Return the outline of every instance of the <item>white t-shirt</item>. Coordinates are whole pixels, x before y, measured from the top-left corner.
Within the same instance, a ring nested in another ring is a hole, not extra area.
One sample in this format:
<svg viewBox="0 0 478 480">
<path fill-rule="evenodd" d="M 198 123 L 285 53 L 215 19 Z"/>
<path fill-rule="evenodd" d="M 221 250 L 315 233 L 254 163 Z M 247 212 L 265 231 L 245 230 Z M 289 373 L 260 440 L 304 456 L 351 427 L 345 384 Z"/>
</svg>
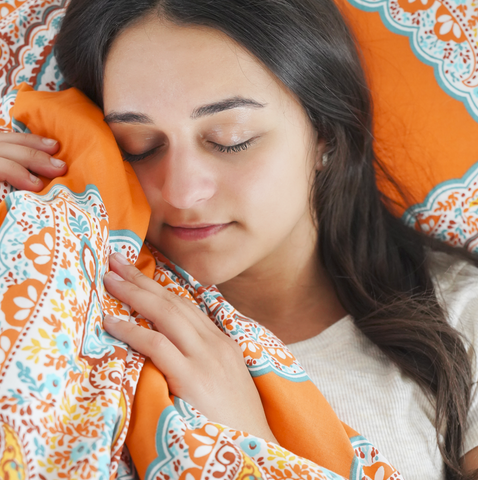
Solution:
<svg viewBox="0 0 478 480">
<path fill-rule="evenodd" d="M 400 472 L 406 480 L 444 480 L 444 469 L 436 438 L 434 407 L 417 384 L 403 373 L 369 340 L 356 328 L 351 317 L 347 316 L 315 337 L 288 346 L 334 409 L 339 418 L 373 443 Z M 462 261 L 451 261 L 449 255 L 434 253 L 432 271 L 439 298 L 446 306 L 451 324 L 460 331 L 478 353 L 478 269 Z M 465 438 L 464 453 L 478 446 L 478 403 L 477 370 L 474 362 L 474 383 L 471 406 Z"/>
</svg>

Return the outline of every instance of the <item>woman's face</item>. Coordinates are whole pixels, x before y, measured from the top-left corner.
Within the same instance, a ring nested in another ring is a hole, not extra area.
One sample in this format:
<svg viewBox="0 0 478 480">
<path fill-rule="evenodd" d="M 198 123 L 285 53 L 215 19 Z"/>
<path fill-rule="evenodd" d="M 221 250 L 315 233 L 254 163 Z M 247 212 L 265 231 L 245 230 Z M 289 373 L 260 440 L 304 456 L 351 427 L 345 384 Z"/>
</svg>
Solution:
<svg viewBox="0 0 478 480">
<path fill-rule="evenodd" d="M 220 32 L 207 28 L 179 27 L 154 18 L 125 30 L 114 43 L 107 59 L 104 80 L 104 107 L 106 118 L 120 146 L 130 160 L 152 209 L 147 239 L 167 256 L 204 284 L 221 284 L 245 272 L 257 270 L 257 274 L 287 256 L 291 249 L 309 249 L 315 246 L 316 236 L 309 206 L 311 186 L 322 147 L 304 110 L 282 84 L 250 54 Z"/>
</svg>

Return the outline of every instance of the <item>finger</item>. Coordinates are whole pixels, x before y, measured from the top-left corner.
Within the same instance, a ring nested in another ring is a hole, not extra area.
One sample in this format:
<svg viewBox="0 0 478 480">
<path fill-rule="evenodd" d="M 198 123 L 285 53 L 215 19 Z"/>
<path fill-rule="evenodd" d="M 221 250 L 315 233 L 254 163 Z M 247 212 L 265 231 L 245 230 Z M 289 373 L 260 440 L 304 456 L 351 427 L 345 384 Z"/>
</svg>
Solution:
<svg viewBox="0 0 478 480">
<path fill-rule="evenodd" d="M 152 322 L 157 331 L 165 335 L 183 354 L 188 355 L 195 353 L 202 340 L 197 331 L 188 319 L 189 310 L 178 302 L 175 295 L 163 289 L 159 294 L 148 291 L 123 278 L 113 271 L 106 273 L 104 280 L 104 284 L 109 293 L 130 306 L 144 317 Z"/>
<path fill-rule="evenodd" d="M 7 132 L 0 134 L 0 143 L 7 143 L 11 144 L 20 145 L 53 154 L 57 152 L 60 146 L 59 142 L 57 140 L 44 137 L 28 133 Z"/>
<path fill-rule="evenodd" d="M 192 302 L 189 298 L 181 297 L 169 291 L 157 282 L 145 276 L 121 254 L 113 254 L 110 258 L 110 266 L 111 270 L 117 273 L 123 278 L 133 283 L 139 287 L 156 295 L 160 296 L 164 296 L 174 302 L 179 303 L 179 308 L 186 308 L 190 314 L 188 317 L 192 322 L 195 327 L 199 321 L 203 325 L 211 332 L 222 335 L 223 334 L 206 315 L 202 312 L 200 308 Z"/>
<path fill-rule="evenodd" d="M 54 178 L 65 174 L 67 169 L 65 162 L 54 158 L 48 153 L 34 148 L 16 144 L 0 142 L 0 157 L 19 163 L 20 165 L 33 172 L 48 178 Z"/>
<path fill-rule="evenodd" d="M 132 348 L 143 355 L 149 357 L 156 366 L 166 377 L 171 376 L 175 376 L 176 372 L 184 371 L 186 360 L 182 354 L 170 340 L 164 335 L 160 333 L 111 316 L 105 316 L 104 327 L 107 332 L 116 338 L 128 344 Z"/>
<path fill-rule="evenodd" d="M 29 172 L 28 170 L 18 163 L 0 157 L 0 182 L 5 181 L 17 189 L 38 192 L 43 188 L 43 182 L 37 177 Z"/>
</svg>

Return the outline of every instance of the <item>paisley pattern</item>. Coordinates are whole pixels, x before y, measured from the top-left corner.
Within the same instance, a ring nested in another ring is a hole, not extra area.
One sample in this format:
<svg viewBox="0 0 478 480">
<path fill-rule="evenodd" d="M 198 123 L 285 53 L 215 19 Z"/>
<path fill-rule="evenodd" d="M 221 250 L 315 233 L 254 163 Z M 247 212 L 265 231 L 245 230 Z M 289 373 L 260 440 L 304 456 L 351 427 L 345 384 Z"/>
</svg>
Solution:
<svg viewBox="0 0 478 480">
<path fill-rule="evenodd" d="M 359 435 L 352 438 L 351 441 L 355 452 L 356 458 L 360 459 L 360 462 L 357 462 L 356 467 L 360 469 L 360 463 L 363 470 L 363 479 L 368 480 L 375 480 L 388 478 L 392 480 L 401 478 L 400 474 L 390 467 L 377 450 L 371 443 L 362 436 Z"/>
<path fill-rule="evenodd" d="M 22 480 L 27 479 L 26 462 L 24 454 L 22 444 L 14 428 L 6 423 L 2 423 L 0 429 L 0 451 L 5 452 L 0 462 L 0 470 L 1 478 L 8 479 Z"/>
<path fill-rule="evenodd" d="M 447 93 L 464 102 L 471 115 L 478 120 L 478 4 L 464 0 L 347 0 L 353 5 L 364 10 L 379 11 L 384 22 L 392 31 L 409 36 L 412 49 L 422 61 L 435 67 L 437 80 Z M 16 85 L 26 82 L 37 90 L 54 91 L 64 87 L 64 81 L 59 71 L 52 50 L 64 12 L 69 0 L 10 0 L 0 3 L 0 76 L 1 95 L 5 95 Z"/>
<path fill-rule="evenodd" d="M 0 95 L 5 95 L 16 85 L 25 82 L 39 90 L 52 91 L 60 90 L 64 82 L 53 54 L 53 47 L 68 0 L 9 0 L 0 3 Z"/>
<path fill-rule="evenodd" d="M 463 101 L 467 109 L 474 119 L 478 121 L 478 2 L 464 0 L 347 0 L 353 5 L 359 8 L 370 11 L 379 11 L 384 24 L 392 31 L 409 37 L 411 46 L 416 55 L 424 62 L 434 66 L 437 81 L 446 92 L 458 100 Z"/>
<path fill-rule="evenodd" d="M 176 397 L 174 405 L 164 410 L 160 418 L 156 432 L 157 458 L 148 468 L 145 479 L 152 480 L 157 478 L 204 479 L 245 479 L 249 480 L 276 479 L 299 480 L 303 479 L 326 480 L 339 480 L 345 478 L 331 471 L 319 467 L 309 460 L 302 458 L 279 446 L 242 432 L 238 432 L 221 425 L 209 422 L 192 407 Z M 370 442 L 359 435 L 351 439 L 356 455 L 348 478 L 352 480 L 401 479 L 399 472 L 395 470 Z"/>
<path fill-rule="evenodd" d="M 210 316 L 221 330 L 232 338 L 240 345 L 243 352 L 245 361 L 252 376 L 258 376 L 271 372 L 293 381 L 302 381 L 308 378 L 303 369 L 284 344 L 280 340 L 259 324 L 242 315 L 226 302 L 216 287 L 204 287 L 186 272 L 162 257 L 160 253 L 155 250 L 153 246 L 149 245 L 150 250 L 154 252 L 158 264 L 166 267 L 166 271 L 157 271 L 155 279 L 162 284 L 171 285 L 172 291 L 177 294 L 184 295 L 178 285 L 184 288 L 187 293 L 193 298 L 204 312 Z"/>
<path fill-rule="evenodd" d="M 423 203 L 415 205 L 407 210 L 404 215 L 404 221 L 408 224 L 454 246 L 461 246 L 472 252 L 478 252 L 478 162 L 467 172 L 463 178 L 450 180 L 439 185 L 432 190 Z"/>
<path fill-rule="evenodd" d="M 83 194 L 78 195 L 61 186 L 54 186 L 47 195 L 39 196 L 22 192 L 12 192 L 5 200 L 7 214 L 0 229 L 0 383 L 0 423 L 4 430 L 0 464 L 11 465 L 15 462 L 28 478 L 35 473 L 57 478 L 67 471 L 85 479 L 98 478 L 108 479 L 110 469 L 116 470 L 126 433 L 135 386 L 143 360 L 140 356 L 107 334 L 102 327 L 102 317 L 107 312 L 128 319 L 130 313 L 126 307 L 106 293 L 100 280 L 106 270 L 108 256 L 111 251 L 136 252 L 130 258 L 135 261 L 142 242 L 132 234 L 109 232 L 107 215 L 96 187 L 88 186 Z M 95 462 L 87 460 L 94 454 Z"/>
<path fill-rule="evenodd" d="M 18 478 L 72 478 L 85 479 L 134 478 L 136 466 L 151 457 L 146 469 L 138 474 L 145 479 L 291 479 L 337 480 L 346 477 L 336 471 L 347 472 L 347 478 L 358 480 L 370 478 L 401 478 L 396 470 L 371 446 L 354 448 L 348 433 L 357 434 L 340 423 L 324 400 L 319 412 L 314 406 L 310 414 L 329 418 L 332 425 L 323 432 L 316 428 L 308 415 L 307 431 L 302 429 L 298 436 L 310 439 L 331 469 L 298 454 L 292 441 L 293 450 L 210 421 L 199 412 L 178 397 L 169 401 L 167 387 L 162 398 L 155 396 L 151 388 L 164 379 L 157 370 L 126 345 L 108 335 L 103 328 L 103 316 L 108 313 L 147 326 L 145 319 L 105 292 L 102 279 L 108 268 L 108 255 L 121 250 L 133 263 L 148 254 L 155 263 L 153 278 L 175 294 L 189 298 L 242 347 L 246 364 L 255 380 L 266 379 L 267 384 L 256 383 L 262 398 L 270 397 L 265 406 L 266 413 L 283 404 L 283 395 L 286 391 L 298 408 L 301 398 L 306 409 L 313 398 L 323 399 L 292 354 L 271 332 L 242 315 L 223 299 L 215 286 L 205 287 L 150 246 L 152 254 L 144 250 L 140 236 L 128 229 L 113 230 L 101 189 L 93 184 L 85 184 L 81 193 L 71 190 L 68 175 L 60 183 L 52 184 L 41 194 L 12 190 L 0 205 L 0 339 L 0 426 L 3 430 L 0 448 L 0 466 Z M 105 181 L 118 183 L 118 174 L 129 179 L 118 152 L 115 160 L 104 159 L 110 169 Z M 63 92 L 41 100 L 48 111 L 59 94 L 76 95 L 74 105 L 96 110 L 80 93 Z M 277 428 L 285 420 L 294 431 L 295 412 L 291 410 L 275 422 L 271 419 L 271 428 Z M 136 430 L 139 421 L 156 426 L 150 439 L 148 431 Z M 23 115 L 17 99 L 28 90 L 24 87 L 17 95 L 15 114 Z M 30 113 L 35 108 L 30 95 L 23 108 Z M 137 384 L 143 375 L 153 375 L 155 380 Z M 138 450 L 131 451 L 139 443 L 137 435 L 148 438 Z M 337 450 L 330 436 L 340 437 L 341 450 Z M 299 388 L 304 385 L 312 388 L 306 398 Z M 75 114 L 68 106 L 64 111 L 71 120 Z M 131 456 L 123 448 L 128 435 Z M 156 422 L 152 406 L 160 411 Z M 79 131 L 72 125 L 71 134 L 77 136 Z M 135 428 L 130 428 L 131 418 L 135 418 Z M 124 195 L 116 200 L 124 206 Z M 104 182 L 105 171 L 102 165 L 101 172 Z M 24 124 L 17 120 L 17 128 Z"/>
<path fill-rule="evenodd" d="M 296 457 L 286 450 L 257 438 L 244 435 L 216 424 L 210 423 L 205 419 L 192 427 L 182 422 L 174 407 L 170 407 L 163 412 L 157 428 L 157 443 L 158 459 L 149 466 L 145 479 L 161 478 L 166 475 L 170 478 L 199 479 L 218 479 L 227 478 L 256 480 L 270 478 L 282 478 L 272 474 L 272 469 L 277 468 L 290 479 L 310 478 L 323 480 L 344 478 L 330 472 L 326 472 L 304 459 L 295 462 Z"/>
<path fill-rule="evenodd" d="M 313 421 L 299 429 L 300 443 L 319 445 L 321 463 L 298 453 L 300 446 L 293 443 L 295 425 L 284 437 L 287 448 L 212 422 L 180 398 L 168 399 L 166 388 L 160 413 L 145 420 L 154 427 L 145 448 L 138 453 L 134 440 L 146 432 L 130 427 L 132 417 L 139 421 L 152 392 L 139 379 L 151 374 L 160 384 L 161 374 L 125 345 L 109 336 L 101 324 L 105 313 L 136 321 L 147 328 L 147 321 L 105 292 L 102 282 L 110 252 L 121 251 L 134 263 L 152 255 L 143 249 L 142 238 L 131 228 L 112 229 L 106 202 L 94 178 L 80 190 L 73 191 L 67 182 L 53 186 L 41 195 L 15 191 L 7 184 L 0 185 L 0 478 L 137 479 L 311 479 L 332 480 L 346 477 L 355 480 L 401 479 L 400 475 L 367 440 L 336 421 L 332 435 L 317 429 Z M 414 51 L 425 61 L 434 65 L 441 85 L 446 91 L 464 102 L 471 114 L 478 118 L 477 6 L 455 0 L 349 0 L 361 8 L 380 11 L 387 25 L 398 33 L 409 34 Z M 195 302 L 223 332 L 240 344 L 246 364 L 263 397 L 271 396 L 273 409 L 287 396 L 298 400 L 275 420 L 277 425 L 299 421 L 311 397 L 301 394 L 312 384 L 301 366 L 280 340 L 257 323 L 245 317 L 228 304 L 215 287 L 205 287 L 150 247 L 155 262 L 154 279 L 170 290 Z M 0 88 L 4 97 L 0 111 L 0 126 L 26 132 L 28 127 L 10 116 L 18 92 L 13 87 L 24 81 L 38 90 L 57 91 L 65 87 L 51 50 L 68 0 L 11 0 L 0 3 Z M 473 168 L 463 179 L 446 182 L 434 189 L 424 203 L 407 210 L 405 221 L 453 244 L 477 249 L 477 169 Z M 334 434 L 345 439 L 343 451 L 331 446 Z M 347 472 L 336 473 L 332 459 L 338 455 Z M 324 402 L 324 415 L 337 420 Z M 314 386 L 310 396 L 321 398 Z M 152 458 L 143 469 L 144 457 Z"/>
</svg>

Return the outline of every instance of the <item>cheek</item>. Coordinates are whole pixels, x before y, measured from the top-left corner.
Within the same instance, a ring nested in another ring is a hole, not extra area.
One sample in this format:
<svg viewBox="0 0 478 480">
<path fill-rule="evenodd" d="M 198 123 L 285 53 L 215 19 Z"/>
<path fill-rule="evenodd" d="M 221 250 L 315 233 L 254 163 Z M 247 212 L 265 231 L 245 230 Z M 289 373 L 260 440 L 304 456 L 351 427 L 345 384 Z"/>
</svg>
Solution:
<svg viewBox="0 0 478 480">
<path fill-rule="evenodd" d="M 273 146 L 269 145 L 261 152 L 242 157 L 238 156 L 231 161 L 225 160 L 217 164 L 217 169 L 210 169 L 218 188 L 215 195 L 204 204 L 196 206 L 205 217 L 225 219 L 238 222 L 245 231 L 257 239 L 262 238 L 265 242 L 278 241 L 277 237 L 286 235 L 304 213 L 309 210 L 310 186 L 309 182 L 310 172 L 307 159 L 307 152 L 303 145 L 276 142 Z M 150 228 L 156 242 L 159 241 L 160 228 L 166 210 L 170 212 L 171 207 L 166 204 L 161 196 L 162 172 L 160 162 L 132 164 L 152 211 Z"/>
<path fill-rule="evenodd" d="M 255 158 L 253 168 L 241 175 L 236 175 L 230 179 L 231 189 L 235 193 L 237 205 L 241 205 L 241 211 L 248 216 L 246 223 L 257 228 L 275 230 L 281 225 L 285 228 L 292 223 L 308 209 L 310 186 L 310 175 L 306 152 L 299 148 L 295 149 L 291 147 L 287 149 L 279 149 L 260 158 Z"/>
<path fill-rule="evenodd" d="M 161 202 L 161 198 L 159 180 L 159 173 L 155 167 L 155 166 L 137 163 L 139 164 L 132 164 L 132 167 L 137 177 L 149 204 L 152 210 L 152 216 L 155 216 L 163 210 L 159 206 Z"/>
</svg>

